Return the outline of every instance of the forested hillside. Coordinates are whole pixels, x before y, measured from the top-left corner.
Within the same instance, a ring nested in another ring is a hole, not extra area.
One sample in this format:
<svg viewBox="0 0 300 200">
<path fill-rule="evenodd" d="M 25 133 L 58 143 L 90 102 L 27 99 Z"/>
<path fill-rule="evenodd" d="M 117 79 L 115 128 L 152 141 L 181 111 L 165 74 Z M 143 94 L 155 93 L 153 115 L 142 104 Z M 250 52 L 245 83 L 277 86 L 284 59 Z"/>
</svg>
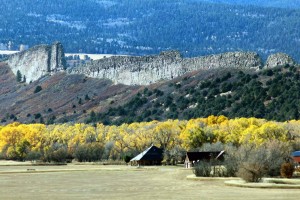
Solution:
<svg viewBox="0 0 300 200">
<path fill-rule="evenodd" d="M 300 2 L 296 0 L 249 0 L 251 1 L 247 0 L 194 0 L 197 1 L 209 2 L 218 3 L 222 3 L 238 5 L 253 5 L 263 7 L 273 7 L 286 8 L 299 9 L 300 7 Z"/>
<path fill-rule="evenodd" d="M 300 41 L 300 10 L 242 5 L 219 4 L 192 0 L 154 0 L 150 1 L 140 0 L 113 0 L 109 1 L 99 0 L 88 0 L 84 1 L 70 0 L 58 0 L 48 1 L 44 0 L 22 1 L 12 0 L 1 2 L 0 13 L 0 49 L 18 49 L 21 44 L 32 46 L 38 44 L 45 43 L 49 44 L 57 40 L 61 41 L 65 47 L 66 52 L 74 52 L 124 54 L 157 54 L 163 50 L 176 49 L 186 56 L 205 55 L 215 53 L 239 50 L 248 50 L 259 52 L 263 57 L 274 52 L 284 52 L 293 56 L 296 60 L 300 59 L 299 45 Z M 279 7 L 299 6 L 296 2 L 282 1 Z M 262 1 L 263 5 L 272 1 Z M 257 6 L 261 1 L 254 1 Z"/>
<path fill-rule="evenodd" d="M 200 117 L 206 117 L 210 115 L 224 115 L 231 118 L 238 117 L 253 117 L 262 118 L 270 120 L 282 121 L 294 119 L 299 119 L 300 101 L 299 95 L 300 87 L 300 75 L 299 68 L 294 66 L 279 66 L 276 68 L 263 70 L 259 72 L 251 71 L 225 70 L 212 70 L 205 72 L 193 73 L 160 85 L 154 85 L 141 89 L 139 93 L 126 103 L 116 107 L 112 105 L 107 112 L 96 113 L 92 111 L 87 122 L 101 122 L 105 124 L 118 124 L 145 121 L 173 119 L 188 119 Z"/>
<path fill-rule="evenodd" d="M 17 77 L 10 71 L 8 67 L 1 64 L 1 96 L 0 118 L 2 123 L 6 124 L 16 121 L 27 123 L 44 123 L 49 124 L 67 122 L 79 122 L 96 123 L 101 122 L 106 125 L 158 120 L 163 121 L 169 119 L 188 119 L 202 117 L 206 117 L 210 115 L 223 115 L 231 118 L 240 117 L 251 117 L 264 118 L 270 120 L 282 121 L 294 119 L 299 119 L 300 102 L 299 98 L 300 84 L 300 73 L 299 66 L 278 66 L 274 68 L 256 71 L 252 70 L 226 69 L 216 69 L 195 71 L 169 81 L 163 81 L 147 86 L 128 86 L 120 84 L 115 85 L 108 80 L 88 78 L 83 75 L 68 75 L 64 73 L 44 77 L 30 84 L 17 82 Z"/>
</svg>

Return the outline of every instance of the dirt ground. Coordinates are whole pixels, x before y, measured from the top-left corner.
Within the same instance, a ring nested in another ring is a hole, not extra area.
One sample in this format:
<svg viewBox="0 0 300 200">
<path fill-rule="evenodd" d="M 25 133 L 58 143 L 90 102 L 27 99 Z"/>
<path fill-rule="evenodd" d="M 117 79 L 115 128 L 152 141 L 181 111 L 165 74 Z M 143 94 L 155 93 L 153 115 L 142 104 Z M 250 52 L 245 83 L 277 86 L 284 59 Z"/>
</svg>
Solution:
<svg viewBox="0 0 300 200">
<path fill-rule="evenodd" d="M 194 199 L 209 200 L 218 199 L 227 200 L 265 199 L 263 200 L 272 199 L 284 200 L 293 199 L 299 199 L 300 194 L 300 190 L 292 189 L 254 189 L 225 186 L 223 180 L 215 181 L 196 181 L 186 180 L 187 175 L 192 174 L 192 170 L 187 170 L 182 167 L 161 167 L 139 168 L 128 166 L 110 166 L 88 165 L 50 166 L 0 166 L 0 199 L 52 199 L 56 200 L 81 199 L 120 199 L 124 200 L 129 199 L 140 199 L 144 200 L 151 199 Z"/>
</svg>

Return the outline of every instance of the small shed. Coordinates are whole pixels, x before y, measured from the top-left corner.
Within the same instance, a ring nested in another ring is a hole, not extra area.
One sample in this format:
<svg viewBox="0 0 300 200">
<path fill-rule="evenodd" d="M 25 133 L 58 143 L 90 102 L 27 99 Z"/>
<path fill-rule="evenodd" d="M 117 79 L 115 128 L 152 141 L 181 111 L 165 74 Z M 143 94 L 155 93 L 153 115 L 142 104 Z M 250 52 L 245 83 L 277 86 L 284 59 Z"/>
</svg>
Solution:
<svg viewBox="0 0 300 200">
<path fill-rule="evenodd" d="M 189 168 L 194 167 L 194 164 L 200 161 L 209 161 L 213 159 L 222 160 L 224 159 L 224 152 L 226 151 L 208 151 L 206 152 L 187 152 L 186 155 L 185 164 L 185 168 Z"/>
<path fill-rule="evenodd" d="M 296 151 L 292 153 L 293 160 L 299 164 L 300 164 L 300 151 Z"/>
<path fill-rule="evenodd" d="M 152 146 L 146 149 L 146 150 L 139 154 L 135 157 L 130 160 L 131 165 L 161 165 L 162 159 L 163 161 L 163 150 L 153 145 Z"/>
</svg>

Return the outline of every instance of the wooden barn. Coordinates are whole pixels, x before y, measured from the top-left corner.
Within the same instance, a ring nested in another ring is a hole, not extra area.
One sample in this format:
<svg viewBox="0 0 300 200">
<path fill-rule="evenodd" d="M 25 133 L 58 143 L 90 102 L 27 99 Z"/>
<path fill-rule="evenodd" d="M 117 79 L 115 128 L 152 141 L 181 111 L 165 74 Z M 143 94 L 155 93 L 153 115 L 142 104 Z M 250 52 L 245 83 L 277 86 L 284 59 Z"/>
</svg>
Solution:
<svg viewBox="0 0 300 200">
<path fill-rule="evenodd" d="M 157 147 L 152 145 L 152 146 L 147 149 L 141 153 L 137 155 L 137 156 L 130 160 L 131 165 L 161 165 L 161 163 L 163 159 L 163 150 Z"/>
<path fill-rule="evenodd" d="M 292 153 L 293 160 L 297 163 L 300 164 L 300 151 L 296 151 Z"/>
<path fill-rule="evenodd" d="M 188 152 L 186 153 L 185 164 L 185 168 L 189 168 L 194 167 L 194 164 L 200 161 L 205 161 L 203 160 L 209 161 L 213 159 L 222 160 L 224 159 L 224 151 L 212 151 L 208 152 Z"/>
</svg>

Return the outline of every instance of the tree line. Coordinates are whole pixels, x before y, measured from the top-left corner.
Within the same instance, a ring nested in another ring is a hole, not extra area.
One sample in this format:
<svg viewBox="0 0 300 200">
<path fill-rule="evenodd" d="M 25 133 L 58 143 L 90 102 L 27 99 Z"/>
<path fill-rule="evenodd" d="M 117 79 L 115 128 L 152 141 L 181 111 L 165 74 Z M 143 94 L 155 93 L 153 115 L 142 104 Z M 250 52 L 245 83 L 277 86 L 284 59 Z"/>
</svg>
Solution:
<svg viewBox="0 0 300 200">
<path fill-rule="evenodd" d="M 188 120 L 174 120 L 145 122 L 107 126 L 100 123 L 93 125 L 80 123 L 76 124 L 58 124 L 54 125 L 34 124 L 21 124 L 17 122 L 0 127 L 0 149 L 2 159 L 23 160 L 42 160 L 46 162 L 64 162 L 75 158 L 79 161 L 121 160 L 127 157 L 133 157 L 148 147 L 152 144 L 164 149 L 166 155 L 165 159 L 176 161 L 181 160 L 185 151 L 196 151 L 207 144 L 217 144 L 215 143 L 229 144 L 238 147 L 244 144 L 254 144 L 260 146 L 270 141 L 280 141 L 296 147 L 299 142 L 300 121 L 293 120 L 286 122 L 278 122 L 255 118 L 241 118 L 229 119 L 224 116 L 210 116 L 206 118 L 199 118 Z"/>
</svg>

